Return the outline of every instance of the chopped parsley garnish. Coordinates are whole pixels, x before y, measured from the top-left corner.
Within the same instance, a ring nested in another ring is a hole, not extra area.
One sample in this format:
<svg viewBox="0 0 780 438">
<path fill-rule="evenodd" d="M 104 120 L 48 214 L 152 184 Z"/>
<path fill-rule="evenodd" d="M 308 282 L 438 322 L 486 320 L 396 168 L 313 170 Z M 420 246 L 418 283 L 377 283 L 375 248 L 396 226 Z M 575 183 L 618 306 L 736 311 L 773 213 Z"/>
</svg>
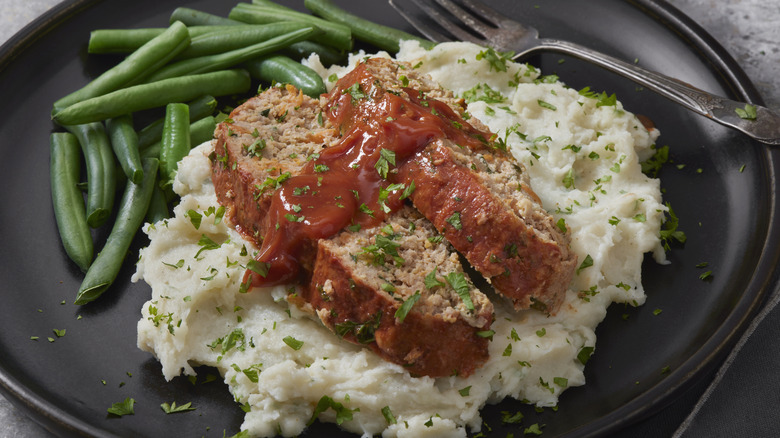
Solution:
<svg viewBox="0 0 780 438">
<path fill-rule="evenodd" d="M 434 268 L 430 273 L 426 275 L 424 279 L 424 283 L 426 288 L 431 289 L 441 286 L 445 286 L 445 283 L 441 282 L 436 278 L 437 268 Z"/>
<path fill-rule="evenodd" d="M 564 218 L 560 218 L 556 223 L 557 228 L 563 233 L 566 233 L 568 230 L 566 223 Z"/>
<path fill-rule="evenodd" d="M 511 356 L 512 352 L 512 343 L 508 344 L 502 354 L 502 356 L 508 357 Z"/>
<path fill-rule="evenodd" d="M 388 424 L 395 424 L 398 422 L 397 421 L 394 416 L 389 407 L 390 406 L 384 406 L 381 410 L 381 412 L 387 423 Z"/>
<path fill-rule="evenodd" d="M 247 156 L 253 157 L 262 158 L 262 151 L 267 147 L 265 139 L 257 139 L 250 145 L 242 145 L 245 151 Z"/>
<path fill-rule="evenodd" d="M 165 402 L 160 405 L 163 411 L 167 414 L 179 413 L 184 412 L 195 410 L 195 408 L 191 407 L 191 402 L 178 406 L 175 401 L 170 404 Z"/>
<path fill-rule="evenodd" d="M 656 148 L 653 156 L 641 163 L 642 172 L 649 176 L 654 178 L 657 177 L 662 166 L 669 161 L 669 146 L 664 146 L 660 148 Z"/>
<path fill-rule="evenodd" d="M 190 218 L 191 223 L 192 223 L 196 230 L 200 227 L 202 219 L 202 214 L 192 209 L 190 209 L 186 212 L 186 216 Z"/>
<path fill-rule="evenodd" d="M 288 213 L 284 215 L 286 219 L 291 222 L 302 222 L 306 219 L 305 218 L 304 216 L 297 216 L 291 213 Z"/>
<path fill-rule="evenodd" d="M 336 422 L 339 426 L 345 421 L 351 421 L 353 418 L 353 411 L 348 408 L 344 407 L 342 403 L 337 402 L 328 396 L 324 395 L 319 400 L 310 420 L 308 421 L 307 426 L 310 426 L 318 418 L 319 414 L 329 409 L 333 409 L 336 413 Z"/>
<path fill-rule="evenodd" d="M 459 390 L 458 391 L 460 395 L 464 397 L 469 396 L 471 387 L 470 385 Z"/>
<path fill-rule="evenodd" d="M 373 264 L 381 266 L 385 264 L 385 258 L 388 257 L 392 258 L 396 266 L 402 265 L 405 261 L 398 253 L 399 243 L 393 240 L 393 238 L 381 234 L 377 234 L 374 244 L 363 247 L 363 250 L 361 254 L 369 254 L 373 256 Z"/>
<path fill-rule="evenodd" d="M 452 215 L 445 219 L 446 222 L 451 224 L 456 230 L 462 230 L 461 214 L 459 211 L 455 211 Z"/>
<path fill-rule="evenodd" d="M 478 101 L 482 101 L 488 103 L 501 103 L 507 100 L 498 90 L 495 90 L 485 83 L 481 83 L 468 90 L 463 92 L 462 97 L 467 103 L 472 103 Z"/>
<path fill-rule="evenodd" d="M 254 186 L 257 190 L 257 192 L 255 195 L 255 199 L 258 199 L 266 191 L 270 189 L 276 189 L 280 187 L 283 182 L 292 177 L 292 174 L 289 172 L 285 172 L 275 178 L 267 177 L 266 179 L 262 184 Z"/>
<path fill-rule="evenodd" d="M 394 316 L 402 323 L 407 315 L 414 305 L 419 299 L 421 295 L 419 291 L 416 291 L 413 295 L 406 299 L 403 303 L 397 310 Z"/>
<path fill-rule="evenodd" d="M 511 58 L 514 54 L 514 52 L 496 52 L 493 48 L 489 48 L 476 54 L 476 60 L 485 60 L 489 65 L 489 71 L 493 71 L 494 69 L 498 72 L 507 72 L 507 62 L 511 60 Z"/>
<path fill-rule="evenodd" d="M 283 338 L 283 342 L 291 348 L 297 351 L 301 349 L 304 344 L 304 342 L 296 339 L 291 336 L 287 336 Z"/>
<path fill-rule="evenodd" d="M 668 209 L 668 219 L 665 220 L 660 231 L 660 237 L 664 248 L 668 251 L 670 248 L 669 244 L 673 239 L 680 243 L 685 243 L 687 238 L 684 232 L 677 229 L 679 225 L 679 220 L 668 202 L 665 203 Z"/>
<path fill-rule="evenodd" d="M 373 217 L 374 213 L 374 211 L 369 208 L 365 203 L 362 203 L 359 207 L 359 211 L 360 211 L 372 217 Z"/>
<path fill-rule="evenodd" d="M 494 330 L 485 330 L 483 331 L 479 331 L 475 333 L 478 337 L 486 338 L 492 341 L 492 337 L 496 334 Z"/>
<path fill-rule="evenodd" d="M 409 197 L 414 192 L 416 188 L 415 183 L 414 181 L 411 181 L 409 185 L 404 189 L 399 199 L 403 200 Z"/>
<path fill-rule="evenodd" d="M 134 415 L 134 406 L 135 400 L 131 398 L 127 398 L 122 402 L 113 403 L 111 407 L 107 409 L 108 413 L 117 416 L 130 415 Z"/>
<path fill-rule="evenodd" d="M 502 423 L 507 424 L 516 424 L 520 423 L 524 419 L 524 415 L 520 411 L 513 413 L 506 411 L 501 411 L 502 419 Z"/>
<path fill-rule="evenodd" d="M 342 92 L 346 94 L 350 94 L 353 104 L 359 100 L 367 98 L 368 96 L 361 88 L 360 83 L 356 82 Z"/>
<path fill-rule="evenodd" d="M 445 276 L 445 279 L 460 297 L 468 310 L 474 310 L 475 308 L 470 296 L 470 287 L 466 278 L 462 272 L 453 272 Z"/>
<path fill-rule="evenodd" d="M 586 365 L 594 351 L 594 347 L 590 346 L 585 346 L 580 349 L 580 350 L 577 355 L 577 357 L 578 361 L 584 365 Z"/>
<path fill-rule="evenodd" d="M 756 120 L 757 114 L 757 109 L 755 105 L 746 104 L 744 109 L 740 108 L 735 109 L 736 114 L 742 119 L 752 121 Z"/>
<path fill-rule="evenodd" d="M 268 275 L 269 269 L 271 264 L 267 262 L 260 262 L 256 260 L 250 260 L 247 264 L 247 269 L 248 269 L 264 278 Z"/>
<path fill-rule="evenodd" d="M 375 341 L 374 334 L 376 330 L 381 322 L 382 312 L 380 310 L 370 319 L 364 322 L 360 323 L 352 321 L 347 321 L 335 324 L 335 331 L 341 338 L 350 333 L 354 335 L 358 342 L 362 344 L 367 344 Z"/>
<path fill-rule="evenodd" d="M 203 251 L 210 250 L 215 250 L 221 247 L 221 244 L 218 244 L 211 239 L 211 238 L 204 234 L 203 233 L 198 242 L 200 248 L 194 257 L 197 258 Z"/>
<path fill-rule="evenodd" d="M 557 111 L 557 107 L 547 102 L 540 99 L 536 101 L 540 107 L 554 111 Z"/>
<path fill-rule="evenodd" d="M 380 151 L 380 157 L 377 161 L 374 167 L 375 167 L 382 178 L 386 178 L 389 171 L 389 166 L 391 165 L 396 166 L 396 161 L 395 152 L 389 149 L 382 148 Z"/>
<path fill-rule="evenodd" d="M 574 188 L 574 172 L 572 167 L 564 176 L 562 180 L 562 182 L 565 188 L 570 189 Z"/>
<path fill-rule="evenodd" d="M 577 269 L 576 272 L 578 275 L 582 270 L 592 266 L 593 265 L 593 261 L 592 257 L 588 254 Z"/>
</svg>

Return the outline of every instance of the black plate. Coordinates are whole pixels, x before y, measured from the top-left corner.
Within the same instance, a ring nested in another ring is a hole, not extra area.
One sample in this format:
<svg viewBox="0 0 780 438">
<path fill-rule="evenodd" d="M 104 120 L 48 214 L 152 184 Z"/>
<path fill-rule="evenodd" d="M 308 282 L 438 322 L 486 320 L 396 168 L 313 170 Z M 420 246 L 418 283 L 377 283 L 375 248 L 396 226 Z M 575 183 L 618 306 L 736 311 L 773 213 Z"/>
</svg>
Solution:
<svg viewBox="0 0 780 438">
<path fill-rule="evenodd" d="M 48 136 L 54 128 L 48 117 L 52 101 L 84 84 L 115 61 L 85 54 L 89 31 L 94 28 L 164 26 L 173 8 L 182 5 L 225 15 L 233 5 L 230 1 L 106 0 L 102 1 L 65 1 L 15 36 L 0 51 L 0 92 L 5 109 L 1 121 L 0 204 L 2 303 L 0 332 L 0 388 L 16 404 L 61 435 L 180 436 L 222 436 L 237 433 L 244 415 L 221 382 L 191 384 L 183 377 L 166 384 L 155 359 L 136 348 L 136 326 L 141 306 L 151 294 L 147 285 L 129 283 L 138 247 L 145 242 L 139 237 L 114 288 L 94 303 L 80 308 L 71 304 L 82 277 L 58 244 L 48 185 Z M 630 424 L 664 406 L 722 359 L 777 279 L 771 271 L 778 259 L 777 206 L 774 190 L 778 153 L 691 113 L 612 74 L 573 59 L 550 53 L 528 59 L 548 73 L 557 73 L 568 85 L 616 92 L 628 109 L 651 117 L 663 133 L 659 145 L 670 145 L 674 162 L 686 167 L 667 166 L 661 173 L 666 198 L 678 214 L 689 241 L 670 252 L 671 265 L 659 266 L 648 258 L 644 266 L 648 303 L 637 309 L 614 305 L 598 330 L 597 352 L 586 368 L 587 386 L 567 390 L 561 398 L 559 410 L 540 413 L 511 400 L 482 411 L 496 436 L 522 433 L 522 425 L 501 426 L 500 412 L 521 409 L 527 414 L 524 424 L 545 423 L 544 436 L 604 434 Z M 572 40 L 665 73 L 731 98 L 759 103 L 761 98 L 733 60 L 703 30 L 665 2 L 648 0 L 634 1 L 594 0 L 574 5 L 568 0 L 526 1 L 492 1 L 508 14 L 538 26 L 543 36 Z M 343 2 L 358 14 L 411 30 L 384 2 Z M 134 417 L 108 418 L 106 408 L 128 396 L 137 400 Z M 158 405 L 173 401 L 194 403 L 196 412 L 166 416 Z M 714 274 L 710 281 L 700 281 L 698 263 L 707 261 Z M 332 436 L 337 430 L 331 425 L 317 425 L 308 435 Z M 65 336 L 48 343 L 54 329 L 68 329 Z"/>
</svg>

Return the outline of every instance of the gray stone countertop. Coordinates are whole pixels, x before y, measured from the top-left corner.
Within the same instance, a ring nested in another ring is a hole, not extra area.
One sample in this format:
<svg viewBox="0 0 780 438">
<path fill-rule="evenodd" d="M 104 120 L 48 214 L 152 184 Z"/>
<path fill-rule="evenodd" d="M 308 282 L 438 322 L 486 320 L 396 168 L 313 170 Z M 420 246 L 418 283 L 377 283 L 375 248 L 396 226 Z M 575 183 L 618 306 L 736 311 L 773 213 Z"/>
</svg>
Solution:
<svg viewBox="0 0 780 438">
<path fill-rule="evenodd" d="M 756 0 L 740 0 L 727 2 L 722 0 L 668 0 L 668 2 L 692 18 L 721 43 L 743 68 L 760 92 L 768 107 L 780 111 L 780 25 L 780 2 Z M 0 45 L 30 22 L 61 1 L 59 0 L 3 0 L 0 9 Z M 0 438 L 12 438 L 44 437 L 52 435 L 16 409 L 4 398 L 0 395 Z"/>
</svg>

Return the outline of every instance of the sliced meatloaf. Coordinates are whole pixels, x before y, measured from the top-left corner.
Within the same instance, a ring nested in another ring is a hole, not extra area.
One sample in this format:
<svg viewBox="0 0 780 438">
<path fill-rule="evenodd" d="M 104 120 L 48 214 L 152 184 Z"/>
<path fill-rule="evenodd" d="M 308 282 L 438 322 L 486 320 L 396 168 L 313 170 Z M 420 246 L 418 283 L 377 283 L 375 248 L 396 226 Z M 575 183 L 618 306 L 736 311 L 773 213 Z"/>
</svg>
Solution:
<svg viewBox="0 0 780 438">
<path fill-rule="evenodd" d="M 212 177 L 219 202 L 226 207 L 226 217 L 245 237 L 260 246 L 269 225 L 267 213 L 276 189 L 290 176 L 298 174 L 310 158 L 334 141 L 337 133 L 322 119 L 320 102 L 307 96 L 292 86 L 283 88 L 273 87 L 250 99 L 233 110 L 227 120 L 217 126 L 215 133 L 216 144 L 212 160 Z"/>
<path fill-rule="evenodd" d="M 378 226 L 357 231 L 342 231 L 329 238 L 309 242 L 297 260 L 303 265 L 304 294 L 290 300 L 302 308 L 314 310 L 324 324 L 346 340 L 369 347 L 386 360 L 408 367 L 410 374 L 432 376 L 469 375 L 488 359 L 488 340 L 478 334 L 488 330 L 492 321 L 493 306 L 485 295 L 475 288 L 463 271 L 457 255 L 431 224 L 412 208 L 407 206 L 389 216 Z M 213 179 L 219 202 L 227 208 L 225 218 L 246 237 L 260 247 L 276 220 L 269 214 L 277 192 L 289 186 L 311 159 L 336 141 L 336 133 L 327 121 L 320 119 L 320 103 L 290 88 L 272 88 L 249 100 L 230 114 L 230 118 L 219 126 L 216 132 L 217 139 L 212 159 Z M 405 301 L 411 298 L 405 311 L 397 313 Z M 452 342 L 441 342 L 445 333 Z M 465 302 L 458 292 L 468 297 Z"/>
<path fill-rule="evenodd" d="M 256 261 L 247 272 L 246 284 L 263 285 L 301 281 L 303 293 L 290 299 L 303 309 L 311 309 L 329 329 L 348 341 L 365 345 L 386 360 L 403 365 L 414 375 L 438 376 L 471 374 L 488 359 L 486 334 L 492 321 L 493 307 L 488 298 L 474 287 L 459 262 L 458 252 L 518 309 L 534 308 L 552 314 L 559 308 L 577 262 L 569 247 L 569 235 L 558 228 L 532 191 L 524 168 L 494 142 L 494 135 L 477 120 L 468 121 L 463 103 L 409 66 L 386 59 L 368 59 L 339 81 L 329 95 L 315 101 L 292 87 L 271 88 L 236 108 L 216 130 L 216 144 L 212 159 L 213 179 L 219 202 L 227 207 L 226 219 L 261 249 Z"/>
<path fill-rule="evenodd" d="M 400 167 L 398 177 L 404 180 L 414 180 L 418 187 L 411 197 L 413 204 L 491 284 L 498 293 L 510 299 L 516 309 L 532 308 L 554 314 L 561 304 L 576 267 L 576 257 L 569 247 L 569 237 L 557 227 L 552 217 L 542 208 L 539 200 L 528 186 L 528 178 L 523 168 L 497 154 L 465 152 L 451 141 L 438 139 Z"/>
<path fill-rule="evenodd" d="M 380 108 L 400 108 L 386 117 L 382 114 L 374 115 L 378 121 L 387 120 L 385 132 L 402 131 L 406 137 L 423 146 L 398 164 L 393 180 L 409 185 L 413 180 L 417 190 L 410 196 L 414 205 L 491 284 L 498 293 L 510 299 L 516 309 L 534 308 L 554 314 L 561 304 L 576 267 L 576 256 L 570 249 L 570 236 L 557 227 L 551 215 L 544 210 L 538 197 L 530 188 L 528 176 L 523 167 L 499 144 L 494 142 L 495 136 L 477 120 L 463 120 L 464 110 L 461 102 L 407 65 L 382 58 L 373 58 L 362 63 L 331 92 L 331 108 L 335 100 L 343 125 L 338 128 L 344 133 L 363 114 L 374 113 Z M 356 82 L 361 90 L 370 90 L 370 98 L 353 99 Z M 375 104 L 379 99 L 401 99 L 402 103 Z M 418 135 L 408 134 L 418 125 L 423 125 Z M 409 146 L 401 146 L 398 150 L 409 151 Z M 353 97 L 348 99 L 344 96 L 351 93 Z"/>
<path fill-rule="evenodd" d="M 476 288 L 464 273 L 457 255 L 430 223 L 411 207 L 406 206 L 391 216 L 382 226 L 353 232 L 343 232 L 330 239 L 319 240 L 312 279 L 302 297 L 311 306 L 324 324 L 346 340 L 367 346 L 385 360 L 402 365 L 413 375 L 425 375 L 435 377 L 454 375 L 469 376 L 488 359 L 488 340 L 486 336 L 493 318 L 493 305 L 485 295 Z"/>
</svg>

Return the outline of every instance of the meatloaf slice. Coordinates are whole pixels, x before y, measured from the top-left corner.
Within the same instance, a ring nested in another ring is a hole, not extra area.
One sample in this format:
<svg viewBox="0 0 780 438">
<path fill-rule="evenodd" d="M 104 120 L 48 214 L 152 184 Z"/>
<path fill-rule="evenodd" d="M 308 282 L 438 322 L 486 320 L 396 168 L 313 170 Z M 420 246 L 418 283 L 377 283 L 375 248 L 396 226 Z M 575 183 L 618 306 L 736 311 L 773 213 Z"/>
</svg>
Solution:
<svg viewBox="0 0 780 438">
<path fill-rule="evenodd" d="M 436 377 L 454 375 L 469 376 L 488 359 L 488 340 L 485 336 L 492 322 L 493 306 L 487 297 L 475 287 L 464 273 L 458 256 L 430 223 L 411 207 L 404 206 L 381 226 L 354 232 L 343 232 L 330 239 L 319 240 L 312 279 L 302 297 L 316 312 L 321 321 L 345 340 L 367 346 L 385 360 L 402 365 L 412 374 Z"/>
<path fill-rule="evenodd" d="M 212 162 L 212 178 L 220 204 L 226 207 L 226 217 L 244 237 L 252 241 L 259 247 L 269 226 L 268 212 L 275 190 L 288 178 L 299 173 L 308 160 L 334 141 L 337 134 L 321 116 L 320 102 L 307 96 L 292 86 L 283 88 L 273 87 L 248 100 L 233 110 L 227 120 L 217 126 L 215 133 L 216 142 Z"/>
<path fill-rule="evenodd" d="M 433 142 L 399 169 L 399 178 L 416 181 L 418 187 L 411 197 L 415 206 L 492 285 L 498 293 L 510 299 L 516 309 L 534 308 L 554 314 L 561 304 L 576 267 L 576 255 L 569 249 L 569 237 L 556 226 L 552 217 L 542 208 L 538 199 L 528 186 L 528 177 L 523 168 L 499 155 L 466 152 L 447 139 Z"/>
</svg>

